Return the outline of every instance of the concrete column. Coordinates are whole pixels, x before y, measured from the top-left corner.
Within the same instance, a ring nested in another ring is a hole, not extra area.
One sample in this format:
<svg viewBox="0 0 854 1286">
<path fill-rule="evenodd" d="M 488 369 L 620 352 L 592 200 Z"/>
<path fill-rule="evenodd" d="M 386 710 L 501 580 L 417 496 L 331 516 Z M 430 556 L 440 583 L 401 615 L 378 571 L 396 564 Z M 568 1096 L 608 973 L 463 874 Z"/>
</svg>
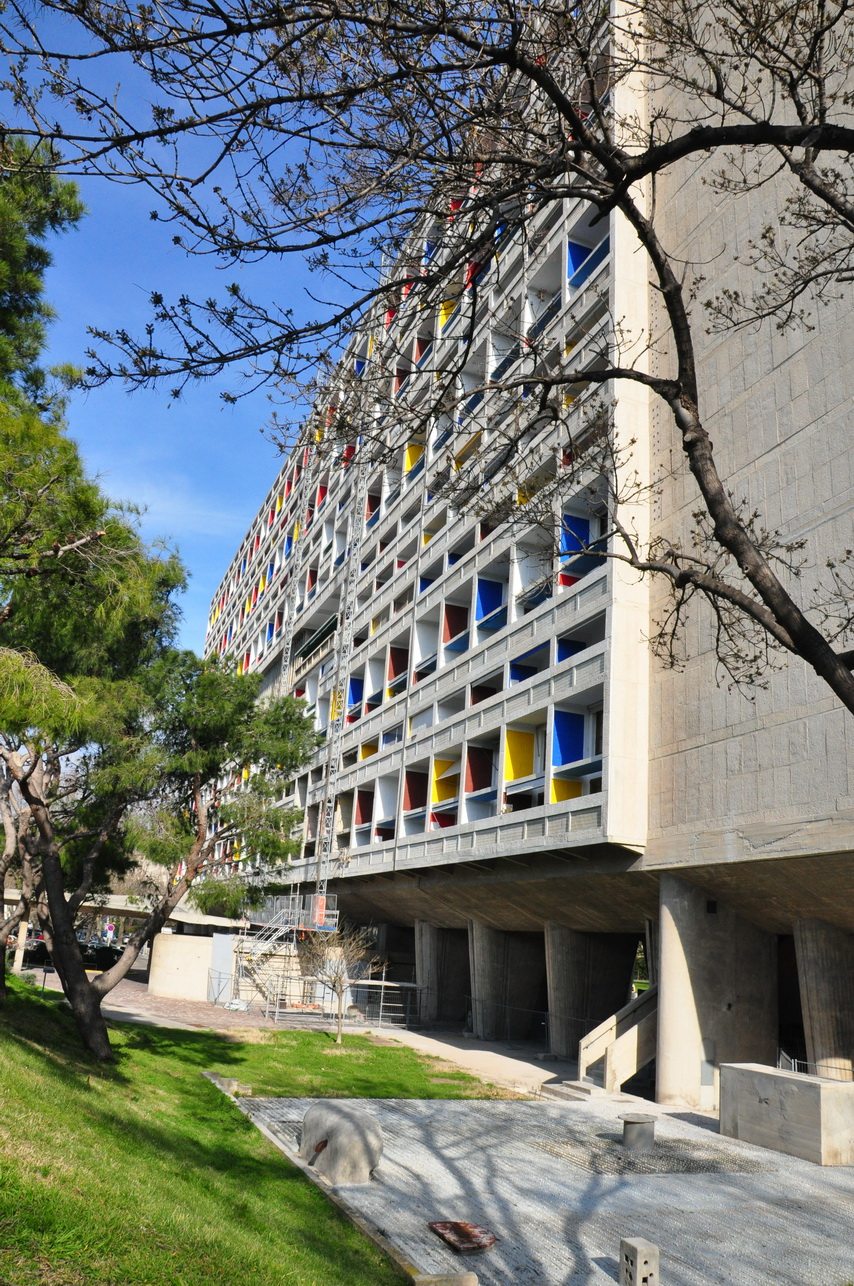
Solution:
<svg viewBox="0 0 854 1286">
<path fill-rule="evenodd" d="M 805 919 L 795 922 L 794 933 L 803 1020 L 809 1062 L 815 1064 L 816 1074 L 835 1079 L 854 1080 L 854 934 L 819 920 Z"/>
<path fill-rule="evenodd" d="M 576 1058 L 581 1037 L 627 1003 L 638 939 L 637 935 L 582 933 L 548 921 L 545 927 L 545 947 L 548 993 L 550 1051 L 562 1058 Z"/>
<path fill-rule="evenodd" d="M 423 1024 L 461 1023 L 465 1020 L 471 988 L 469 973 L 469 950 L 466 930 L 439 928 L 425 921 L 415 920 L 414 930 L 416 982 L 419 988 L 419 1017 Z"/>
<path fill-rule="evenodd" d="M 777 1049 L 777 961 L 776 936 L 758 929 L 715 898 L 673 876 L 663 874 L 660 885 L 660 961 L 656 1082 L 658 1101 L 715 1110 L 718 1103 L 718 1069 L 721 1062 L 749 1062 L 775 1064 Z"/>
<path fill-rule="evenodd" d="M 439 1010 L 439 928 L 421 920 L 416 920 L 414 926 L 415 960 L 415 976 L 418 989 L 419 1018 L 422 1023 L 431 1025 L 436 1022 Z"/>
<path fill-rule="evenodd" d="M 470 919 L 468 927 L 472 1006 L 472 1027 L 475 1037 L 486 1040 L 500 1039 L 503 1035 L 502 1021 L 507 969 L 506 934 Z"/>
</svg>

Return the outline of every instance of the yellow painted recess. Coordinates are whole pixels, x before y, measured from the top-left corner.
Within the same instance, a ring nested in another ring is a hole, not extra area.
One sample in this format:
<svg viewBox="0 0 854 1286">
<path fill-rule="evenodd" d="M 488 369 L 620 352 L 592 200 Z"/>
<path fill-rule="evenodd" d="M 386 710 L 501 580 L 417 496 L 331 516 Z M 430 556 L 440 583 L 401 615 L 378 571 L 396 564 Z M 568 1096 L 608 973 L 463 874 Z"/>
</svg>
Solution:
<svg viewBox="0 0 854 1286">
<path fill-rule="evenodd" d="M 359 753 L 359 759 L 365 759 L 377 753 L 378 749 L 378 742 L 365 742 L 360 746 Z"/>
<path fill-rule="evenodd" d="M 454 297 L 443 301 L 440 306 L 439 319 L 440 328 L 444 327 L 450 319 L 456 309 L 458 302 L 458 298 Z"/>
<path fill-rule="evenodd" d="M 375 343 L 375 339 L 374 335 L 370 335 L 369 337 L 367 349 L 367 356 L 369 359 L 374 350 Z"/>
<path fill-rule="evenodd" d="M 508 728 L 506 735 L 505 766 L 505 781 L 513 781 L 533 775 L 534 770 L 534 753 L 535 737 L 534 733 Z"/>
<path fill-rule="evenodd" d="M 293 532 L 293 541 L 295 542 L 299 539 L 300 531 L 300 524 L 298 520 L 294 525 Z"/>
<path fill-rule="evenodd" d="M 430 541 L 435 533 L 426 530 L 423 534 L 423 544 L 425 545 L 429 544 Z"/>
<path fill-rule="evenodd" d="M 246 766 L 242 769 L 241 778 L 243 782 L 248 782 L 250 775 L 250 770 L 248 766 Z"/>
<path fill-rule="evenodd" d="M 449 760 L 435 759 L 433 765 L 433 779 L 431 789 L 431 803 L 440 803 L 456 798 L 459 792 L 459 771 L 449 776 L 443 776 L 450 770 L 457 766 L 457 761 Z"/>
<path fill-rule="evenodd" d="M 283 504 L 283 495 L 279 494 L 277 498 L 276 505 L 276 513 L 279 513 L 281 511 Z"/>
<path fill-rule="evenodd" d="M 410 442 L 406 448 L 404 464 L 404 472 L 407 473 L 413 469 L 420 459 L 424 451 L 424 444 L 417 442 Z"/>
<path fill-rule="evenodd" d="M 582 784 L 578 781 L 571 780 L 553 779 L 551 786 L 551 803 L 561 802 L 580 797 L 582 793 Z"/>
<path fill-rule="evenodd" d="M 330 722 L 334 722 L 337 717 L 339 711 L 338 700 L 338 696 L 336 692 L 333 691 L 330 702 L 330 712 L 329 716 Z"/>
<path fill-rule="evenodd" d="M 468 457 L 473 453 L 480 441 L 482 435 L 479 429 L 467 441 L 455 457 L 455 465 L 458 470 Z"/>
</svg>

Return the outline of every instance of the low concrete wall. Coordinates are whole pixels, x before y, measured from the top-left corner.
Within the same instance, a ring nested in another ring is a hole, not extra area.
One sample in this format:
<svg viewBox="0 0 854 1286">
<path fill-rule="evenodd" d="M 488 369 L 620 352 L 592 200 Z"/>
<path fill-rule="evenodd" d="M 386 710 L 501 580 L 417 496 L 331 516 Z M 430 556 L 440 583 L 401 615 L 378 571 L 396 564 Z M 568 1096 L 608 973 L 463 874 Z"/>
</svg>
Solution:
<svg viewBox="0 0 854 1286">
<path fill-rule="evenodd" d="M 854 1165 L 854 1082 L 839 1082 L 756 1064 L 723 1064 L 720 1069 L 720 1134 L 735 1138 L 805 1159 L 820 1165 Z"/>
<path fill-rule="evenodd" d="M 208 998 L 208 976 L 211 965 L 213 941 L 212 937 L 159 933 L 153 940 L 148 989 L 151 994 L 164 997 L 205 1002 Z"/>
</svg>

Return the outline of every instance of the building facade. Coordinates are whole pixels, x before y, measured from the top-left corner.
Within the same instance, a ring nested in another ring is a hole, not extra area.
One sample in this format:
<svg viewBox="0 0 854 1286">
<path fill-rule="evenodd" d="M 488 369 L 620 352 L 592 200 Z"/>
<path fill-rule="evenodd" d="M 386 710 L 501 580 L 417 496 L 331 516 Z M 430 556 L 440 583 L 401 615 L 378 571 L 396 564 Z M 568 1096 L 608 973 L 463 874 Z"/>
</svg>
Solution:
<svg viewBox="0 0 854 1286">
<path fill-rule="evenodd" d="M 333 890 L 345 915 L 386 926 L 390 959 L 414 972 L 424 1022 L 467 1024 L 481 1037 L 535 1038 L 546 1025 L 551 1050 L 602 1072 L 611 1086 L 654 1082 L 660 1100 L 714 1107 L 720 1062 L 797 1060 L 850 1077 L 854 1050 L 854 777 L 845 712 L 795 660 L 750 701 L 720 685 L 711 626 L 695 618 L 684 670 L 662 670 L 647 644 L 659 592 L 606 550 L 596 478 L 578 467 L 554 423 L 536 415 L 518 378 L 528 352 L 573 354 L 573 362 L 599 361 L 609 319 L 629 317 L 641 335 L 654 325 L 655 300 L 629 231 L 616 213 L 602 224 L 578 201 L 548 203 L 519 230 L 501 226 L 490 262 L 461 268 L 457 291 L 431 311 L 400 301 L 380 317 L 371 340 L 355 339 L 318 415 L 312 439 L 287 458 L 213 598 L 206 649 L 262 676 L 262 689 L 302 697 L 325 740 L 292 789 L 306 820 L 302 854 L 280 875 L 298 891 Z M 795 506 L 815 560 L 846 544 L 850 518 L 840 305 L 816 332 L 781 339 L 768 364 L 741 332 L 706 342 L 701 371 L 724 472 L 781 519 Z M 642 385 L 622 386 L 610 409 L 616 435 L 632 443 L 630 467 L 651 480 L 674 448 L 672 431 Z M 709 257 L 733 236 L 726 210 L 702 208 L 702 186 L 673 177 L 668 195 L 669 232 L 695 258 Z M 679 474 L 626 503 L 636 535 L 687 529 L 696 500 Z M 344 399 L 358 410 L 351 442 L 323 430 Z M 630 982 L 641 943 L 653 988 L 629 1005 Z M 456 396 L 424 413 L 438 372 L 452 370 Z M 429 227 L 417 251 L 425 263 L 441 250 L 441 228 Z M 388 396 L 377 406 L 368 380 L 373 365 L 388 382 Z M 512 506 L 507 500 L 507 442 L 515 442 Z M 573 410 L 581 427 L 588 402 L 583 389 Z M 782 406 L 779 364 L 790 372 Z"/>
</svg>

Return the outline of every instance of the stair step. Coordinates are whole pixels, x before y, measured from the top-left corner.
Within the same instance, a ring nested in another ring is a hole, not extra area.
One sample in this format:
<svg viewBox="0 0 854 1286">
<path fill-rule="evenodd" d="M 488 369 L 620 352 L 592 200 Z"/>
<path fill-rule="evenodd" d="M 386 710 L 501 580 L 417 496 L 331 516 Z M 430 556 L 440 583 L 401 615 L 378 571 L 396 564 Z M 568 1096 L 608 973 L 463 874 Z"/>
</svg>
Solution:
<svg viewBox="0 0 854 1286">
<path fill-rule="evenodd" d="M 573 1080 L 571 1081 L 547 1082 L 541 1085 L 541 1092 L 546 1096 L 579 1101 L 587 1100 L 595 1096 L 603 1096 L 606 1092 L 604 1088 L 588 1081 Z"/>
</svg>

